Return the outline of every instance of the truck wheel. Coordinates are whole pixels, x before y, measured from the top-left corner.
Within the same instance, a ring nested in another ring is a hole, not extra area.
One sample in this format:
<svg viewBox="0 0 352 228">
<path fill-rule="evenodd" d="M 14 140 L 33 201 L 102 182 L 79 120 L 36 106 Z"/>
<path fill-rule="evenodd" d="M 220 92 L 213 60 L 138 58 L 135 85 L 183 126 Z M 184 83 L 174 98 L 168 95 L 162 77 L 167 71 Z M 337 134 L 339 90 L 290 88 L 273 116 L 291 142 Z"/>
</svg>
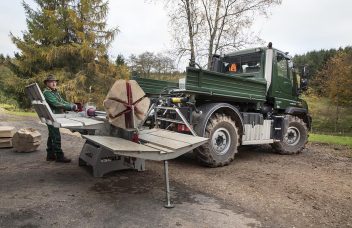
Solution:
<svg viewBox="0 0 352 228">
<path fill-rule="evenodd" d="M 197 157 L 200 162 L 205 165 L 211 167 L 218 167 L 227 165 L 234 160 L 235 153 L 237 153 L 238 139 L 239 139 L 238 132 L 237 128 L 234 121 L 230 117 L 223 114 L 216 114 L 210 118 L 207 124 L 205 131 L 204 137 L 209 138 L 209 142 L 199 147 L 194 150 Z"/>
<path fill-rule="evenodd" d="M 307 127 L 303 120 L 295 116 L 289 116 L 289 123 L 287 131 L 284 136 L 283 140 L 282 141 L 273 143 L 272 146 L 277 153 L 286 155 L 297 154 L 301 152 L 303 150 L 308 139 L 308 134 Z"/>
</svg>

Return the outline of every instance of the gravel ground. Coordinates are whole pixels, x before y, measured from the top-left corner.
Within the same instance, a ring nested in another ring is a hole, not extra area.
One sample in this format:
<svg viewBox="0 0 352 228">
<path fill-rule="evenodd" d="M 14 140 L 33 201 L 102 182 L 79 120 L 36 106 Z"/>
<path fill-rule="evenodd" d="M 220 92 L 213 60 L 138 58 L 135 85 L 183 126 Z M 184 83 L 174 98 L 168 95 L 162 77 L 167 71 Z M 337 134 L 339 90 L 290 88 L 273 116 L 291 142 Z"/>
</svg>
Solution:
<svg viewBox="0 0 352 228">
<path fill-rule="evenodd" d="M 84 142 L 82 138 L 63 130 L 63 149 L 68 157 L 74 158 L 71 164 L 61 164 L 45 161 L 45 148 L 47 133 L 46 126 L 39 123 L 38 118 L 10 116 L 0 111 L 0 125 L 14 126 L 18 129 L 24 127 L 33 127 L 42 133 L 43 141 L 38 150 L 32 153 L 16 153 L 11 149 L 0 149 L 0 227 L 148 227 L 352 227 L 352 151 L 345 147 L 309 143 L 304 151 L 300 155 L 288 156 L 274 154 L 269 146 L 241 147 L 235 161 L 228 166 L 220 168 L 207 168 L 199 165 L 191 153 L 169 162 L 172 200 L 176 207 L 172 209 L 163 208 L 164 199 L 163 165 L 159 162 L 146 161 L 146 171 L 140 172 L 129 170 L 110 173 L 102 178 L 94 178 L 89 167 L 78 167 L 78 156 Z"/>
</svg>

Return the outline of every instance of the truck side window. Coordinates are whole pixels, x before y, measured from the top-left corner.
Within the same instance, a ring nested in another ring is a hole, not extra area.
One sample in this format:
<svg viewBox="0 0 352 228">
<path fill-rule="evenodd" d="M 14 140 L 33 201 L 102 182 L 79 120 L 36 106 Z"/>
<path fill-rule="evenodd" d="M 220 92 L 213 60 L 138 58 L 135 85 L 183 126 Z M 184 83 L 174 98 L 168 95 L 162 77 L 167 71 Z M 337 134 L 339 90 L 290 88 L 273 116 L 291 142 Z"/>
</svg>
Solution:
<svg viewBox="0 0 352 228">
<path fill-rule="evenodd" d="M 287 61 L 284 57 L 278 56 L 277 58 L 277 62 L 278 76 L 282 77 L 287 78 L 289 79 L 288 70 L 288 66 Z"/>
</svg>

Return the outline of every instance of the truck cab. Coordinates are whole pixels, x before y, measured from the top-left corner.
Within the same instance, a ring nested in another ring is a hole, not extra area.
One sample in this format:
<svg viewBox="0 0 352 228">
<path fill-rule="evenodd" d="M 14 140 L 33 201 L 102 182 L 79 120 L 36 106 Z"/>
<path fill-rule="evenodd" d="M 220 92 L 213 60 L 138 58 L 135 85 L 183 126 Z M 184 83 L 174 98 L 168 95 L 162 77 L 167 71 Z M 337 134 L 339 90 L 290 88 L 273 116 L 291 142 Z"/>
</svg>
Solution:
<svg viewBox="0 0 352 228">
<path fill-rule="evenodd" d="M 210 70 L 227 74 L 236 77 L 248 78 L 249 79 L 266 83 L 267 100 L 272 103 L 275 109 L 284 110 L 289 107 L 308 108 L 305 102 L 299 98 L 300 93 L 307 87 L 299 87 L 302 82 L 298 80 L 298 76 L 291 57 L 287 53 L 271 47 L 259 47 L 233 52 L 222 56 L 214 55 L 212 64 Z"/>
</svg>

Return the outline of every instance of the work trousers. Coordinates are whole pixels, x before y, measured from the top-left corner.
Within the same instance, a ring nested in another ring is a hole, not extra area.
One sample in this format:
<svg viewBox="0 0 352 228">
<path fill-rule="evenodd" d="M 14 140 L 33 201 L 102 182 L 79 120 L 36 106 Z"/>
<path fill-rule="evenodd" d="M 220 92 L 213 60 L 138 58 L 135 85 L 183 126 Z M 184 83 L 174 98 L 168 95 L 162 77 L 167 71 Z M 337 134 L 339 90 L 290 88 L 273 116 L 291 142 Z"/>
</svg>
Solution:
<svg viewBox="0 0 352 228">
<path fill-rule="evenodd" d="M 61 137 L 60 133 L 59 128 L 54 127 L 51 125 L 47 125 L 48 127 L 48 131 L 47 150 L 47 156 L 49 157 L 53 157 L 51 156 L 56 155 L 56 158 L 63 157 L 63 152 L 61 148 Z"/>
</svg>

